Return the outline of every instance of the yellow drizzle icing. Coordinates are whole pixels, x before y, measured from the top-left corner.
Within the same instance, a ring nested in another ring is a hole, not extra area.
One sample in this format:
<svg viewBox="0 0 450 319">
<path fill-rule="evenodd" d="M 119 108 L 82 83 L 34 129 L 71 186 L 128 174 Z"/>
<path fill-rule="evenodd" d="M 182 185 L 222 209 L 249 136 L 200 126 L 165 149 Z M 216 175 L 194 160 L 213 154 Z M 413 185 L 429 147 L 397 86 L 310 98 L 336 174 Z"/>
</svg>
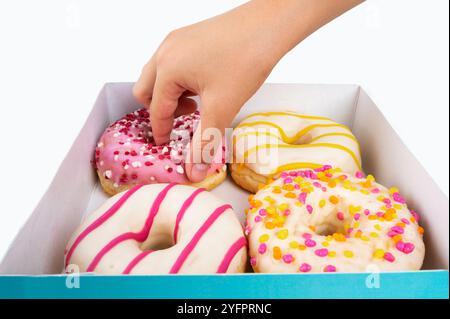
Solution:
<svg viewBox="0 0 450 319">
<path fill-rule="evenodd" d="M 248 127 L 260 125 L 264 125 L 271 126 L 277 129 L 279 132 L 283 141 L 289 144 L 293 143 L 310 131 L 316 128 L 323 127 L 341 127 L 349 131 L 351 130 L 346 126 L 341 124 L 313 124 L 305 128 L 298 132 L 293 136 L 289 138 L 281 127 L 273 123 L 265 121 L 256 121 L 254 122 L 246 123 L 242 123 L 237 126 L 237 128 L 242 127 Z"/>
<path fill-rule="evenodd" d="M 260 149 L 269 148 L 305 148 L 324 147 L 338 149 L 347 152 L 353 159 L 360 170 L 361 170 L 361 165 L 358 159 L 354 153 L 354 152 L 347 148 L 343 146 L 338 144 L 326 143 L 318 143 L 316 144 L 293 145 L 281 144 L 266 144 L 258 145 L 248 150 L 244 153 L 244 161 L 251 153 L 256 152 Z"/>
<path fill-rule="evenodd" d="M 287 112 L 279 111 L 277 112 L 260 112 L 254 113 L 244 118 L 244 120 L 245 120 L 252 117 L 259 116 L 263 116 L 280 115 L 297 117 L 299 118 L 306 119 L 321 120 L 332 121 L 331 119 L 324 117 L 314 116 L 299 114 Z"/>
</svg>

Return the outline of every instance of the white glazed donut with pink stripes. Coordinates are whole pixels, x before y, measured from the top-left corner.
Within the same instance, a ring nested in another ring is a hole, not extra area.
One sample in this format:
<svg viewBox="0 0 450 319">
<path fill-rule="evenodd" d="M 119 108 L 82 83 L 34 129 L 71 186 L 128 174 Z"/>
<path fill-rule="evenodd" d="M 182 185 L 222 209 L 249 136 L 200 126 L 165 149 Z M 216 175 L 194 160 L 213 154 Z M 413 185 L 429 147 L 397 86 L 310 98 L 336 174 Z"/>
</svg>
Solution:
<svg viewBox="0 0 450 319">
<path fill-rule="evenodd" d="M 72 236 L 65 251 L 65 266 L 76 264 L 81 272 L 93 272 L 101 274 L 166 274 L 171 273 L 198 274 L 221 273 L 238 273 L 244 271 L 247 258 L 246 241 L 242 227 L 230 206 L 207 191 L 186 185 L 168 184 L 152 184 L 144 186 L 138 185 L 125 192 L 120 193 L 107 200 L 101 207 L 87 217 Z"/>
</svg>

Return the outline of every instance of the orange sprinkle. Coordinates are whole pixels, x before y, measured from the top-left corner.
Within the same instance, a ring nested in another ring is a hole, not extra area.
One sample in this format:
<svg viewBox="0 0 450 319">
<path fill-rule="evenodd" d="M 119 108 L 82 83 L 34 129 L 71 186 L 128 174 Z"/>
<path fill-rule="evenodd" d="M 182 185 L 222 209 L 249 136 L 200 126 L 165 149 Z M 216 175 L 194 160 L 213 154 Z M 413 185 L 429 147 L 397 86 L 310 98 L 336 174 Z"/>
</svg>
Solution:
<svg viewBox="0 0 450 319">
<path fill-rule="evenodd" d="M 335 233 L 332 235 L 335 240 L 340 242 L 344 242 L 346 241 L 346 237 L 343 234 L 339 233 Z"/>
<path fill-rule="evenodd" d="M 295 193 L 291 192 L 289 192 L 285 194 L 284 197 L 289 198 L 296 198 L 296 197 Z"/>
<path fill-rule="evenodd" d="M 337 196 L 333 195 L 331 196 L 330 196 L 329 200 L 331 203 L 337 205 L 335 204 L 339 203 L 339 198 Z"/>
<path fill-rule="evenodd" d="M 331 188 L 333 188 L 337 186 L 337 184 L 335 180 L 331 180 L 328 182 L 328 186 Z"/>
<path fill-rule="evenodd" d="M 265 223 L 265 227 L 268 229 L 273 229 L 275 228 L 275 224 L 272 222 L 269 221 Z"/>
<path fill-rule="evenodd" d="M 400 235 L 396 235 L 392 237 L 393 241 L 396 243 L 402 240 L 402 236 Z"/>
<path fill-rule="evenodd" d="M 314 232 L 316 231 L 316 230 L 315 226 L 311 225 L 310 224 L 309 229 Z"/>
<path fill-rule="evenodd" d="M 282 255 L 282 253 L 280 247 L 276 246 L 273 249 L 273 258 L 277 260 L 281 259 Z"/>
<path fill-rule="evenodd" d="M 306 250 L 307 247 L 304 245 L 303 244 L 299 244 L 298 249 L 301 250 Z"/>
<path fill-rule="evenodd" d="M 419 226 L 418 229 L 419 234 L 423 235 L 425 231 L 423 227 Z"/>
</svg>

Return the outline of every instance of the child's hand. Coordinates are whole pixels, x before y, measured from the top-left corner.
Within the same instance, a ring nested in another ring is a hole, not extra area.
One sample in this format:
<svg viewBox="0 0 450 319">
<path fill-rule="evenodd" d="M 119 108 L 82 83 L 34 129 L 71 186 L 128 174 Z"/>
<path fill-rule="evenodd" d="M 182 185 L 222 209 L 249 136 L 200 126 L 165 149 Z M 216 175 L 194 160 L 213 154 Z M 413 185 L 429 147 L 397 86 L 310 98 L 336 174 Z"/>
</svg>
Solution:
<svg viewBox="0 0 450 319">
<path fill-rule="evenodd" d="M 133 90 L 135 96 L 143 104 L 150 107 L 151 121 L 155 143 L 159 144 L 168 142 L 174 117 L 193 112 L 196 108 L 195 102 L 188 96 L 198 94 L 202 102 L 201 117 L 201 130 L 196 131 L 192 145 L 203 145 L 208 142 L 201 139 L 201 134 L 205 129 L 214 127 L 223 132 L 229 125 L 239 110 L 263 83 L 275 65 L 283 55 L 314 30 L 359 2 L 359 0 L 282 0 L 254 0 L 222 15 L 174 31 L 169 34 L 143 69 L 142 73 Z M 203 158 L 202 163 L 186 164 L 186 172 L 189 179 L 194 182 L 204 180 L 209 164 Z"/>
</svg>

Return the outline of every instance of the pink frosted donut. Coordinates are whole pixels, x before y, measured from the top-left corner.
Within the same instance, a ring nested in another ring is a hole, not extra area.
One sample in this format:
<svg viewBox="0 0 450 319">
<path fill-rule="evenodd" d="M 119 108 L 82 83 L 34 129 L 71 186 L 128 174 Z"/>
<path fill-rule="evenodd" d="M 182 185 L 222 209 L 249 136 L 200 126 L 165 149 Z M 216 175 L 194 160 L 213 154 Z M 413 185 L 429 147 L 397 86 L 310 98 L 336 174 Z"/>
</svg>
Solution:
<svg viewBox="0 0 450 319">
<path fill-rule="evenodd" d="M 95 164 L 102 186 L 106 193 L 113 195 L 130 188 L 134 185 L 173 182 L 183 184 L 191 184 L 185 173 L 185 160 L 187 146 L 200 120 L 200 116 L 198 111 L 188 115 L 181 116 L 175 119 L 169 143 L 165 145 L 154 145 L 153 143 L 149 112 L 144 107 L 126 115 L 109 126 L 100 138 L 95 151 Z M 207 177 L 204 181 L 192 185 L 208 189 L 212 189 L 223 181 L 226 175 L 226 169 L 223 148 L 215 156 Z"/>
<path fill-rule="evenodd" d="M 187 274 L 232 273 L 243 272 L 246 264 L 246 241 L 242 227 L 230 206 L 212 194 L 204 190 L 185 185 L 167 184 L 155 184 L 151 185 L 137 185 L 127 191 L 110 198 L 92 214 L 88 215 L 72 236 L 65 251 L 65 269 L 76 269 L 81 272 L 93 272 L 101 274 L 173 274 L 180 273 Z"/>
</svg>

